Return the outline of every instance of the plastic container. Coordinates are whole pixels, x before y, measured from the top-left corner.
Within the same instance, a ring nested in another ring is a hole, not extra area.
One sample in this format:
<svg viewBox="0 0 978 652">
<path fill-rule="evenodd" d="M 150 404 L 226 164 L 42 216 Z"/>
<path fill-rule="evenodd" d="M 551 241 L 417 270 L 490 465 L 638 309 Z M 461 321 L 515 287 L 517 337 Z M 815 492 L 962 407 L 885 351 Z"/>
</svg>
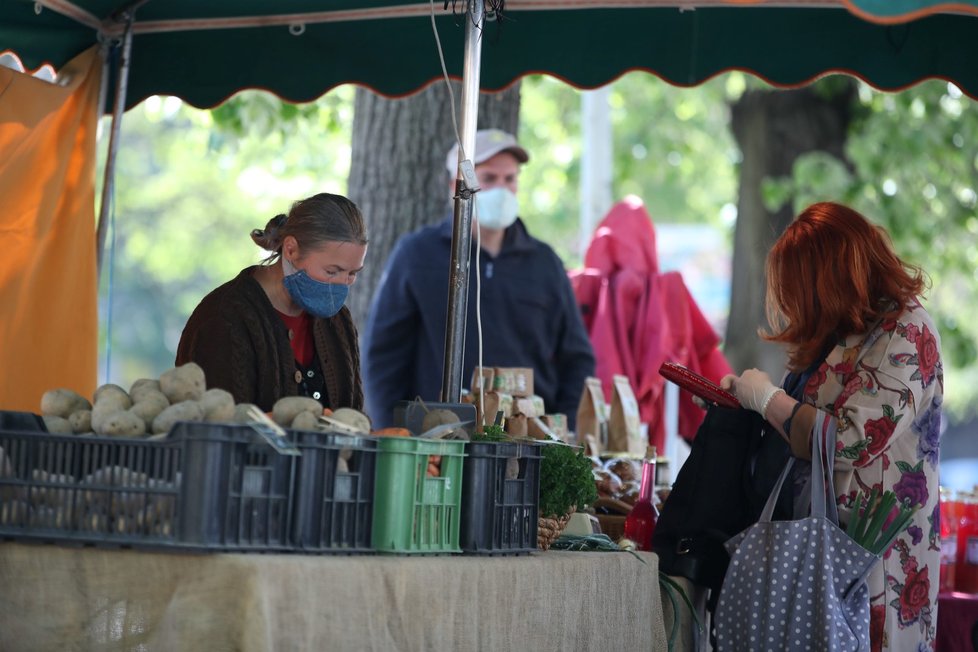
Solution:
<svg viewBox="0 0 978 652">
<path fill-rule="evenodd" d="M 958 521 L 952 492 L 945 487 L 941 487 L 939 508 L 941 528 L 941 543 L 939 585 L 939 592 L 954 591 L 956 580 L 956 559 L 958 535 Z"/>
<path fill-rule="evenodd" d="M 278 454 L 245 425 L 178 422 L 165 440 L 56 435 L 33 432 L 0 431 L 0 537 L 5 538 L 132 547 L 176 547 L 206 550 L 263 551 L 287 550 L 294 457 Z"/>
<path fill-rule="evenodd" d="M 958 494 L 958 537 L 955 576 L 955 589 L 960 592 L 978 594 L 978 494 L 963 492 Z"/>
<path fill-rule="evenodd" d="M 343 434 L 300 431 L 290 431 L 290 437 L 302 454 L 296 461 L 296 472 L 293 519 L 293 543 L 298 551 L 325 553 L 364 553 L 372 550 L 371 537 L 377 444 L 376 438 L 353 436 Z"/>
<path fill-rule="evenodd" d="M 506 554 L 527 553 L 537 548 L 537 523 L 538 517 L 541 453 L 539 445 L 531 442 L 508 443 L 471 442 L 466 445 L 463 475 L 461 504 L 460 547 L 463 552 L 479 554 Z"/>
<path fill-rule="evenodd" d="M 374 511 L 371 541 L 377 552 L 416 554 L 460 552 L 459 543 L 460 508 L 463 471 L 464 441 L 429 440 L 412 437 L 378 437 L 377 442 L 377 455 Z M 427 474 L 429 456 L 441 456 L 439 474 L 436 478 Z"/>
</svg>

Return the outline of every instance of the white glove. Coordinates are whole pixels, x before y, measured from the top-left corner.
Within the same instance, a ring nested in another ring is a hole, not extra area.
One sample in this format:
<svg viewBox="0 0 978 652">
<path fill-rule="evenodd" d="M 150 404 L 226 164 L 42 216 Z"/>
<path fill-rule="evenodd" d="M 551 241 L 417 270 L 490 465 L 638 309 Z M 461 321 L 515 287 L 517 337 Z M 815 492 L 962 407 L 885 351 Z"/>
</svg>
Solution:
<svg viewBox="0 0 978 652">
<path fill-rule="evenodd" d="M 723 377 L 720 383 L 721 388 L 731 392 L 737 397 L 743 407 L 757 412 L 764 416 L 764 412 L 773 396 L 783 390 L 772 383 L 770 377 L 764 372 L 757 369 L 748 369 L 740 377 L 730 374 Z"/>
</svg>

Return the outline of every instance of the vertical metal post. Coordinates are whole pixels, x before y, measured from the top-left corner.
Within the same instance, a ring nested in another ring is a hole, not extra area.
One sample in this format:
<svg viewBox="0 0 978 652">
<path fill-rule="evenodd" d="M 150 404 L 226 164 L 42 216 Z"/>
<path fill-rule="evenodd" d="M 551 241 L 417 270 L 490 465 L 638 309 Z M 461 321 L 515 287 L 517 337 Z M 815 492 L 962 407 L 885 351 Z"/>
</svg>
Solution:
<svg viewBox="0 0 978 652">
<path fill-rule="evenodd" d="M 107 152 L 96 238 L 97 274 L 100 279 L 110 209 L 114 194 L 114 180 L 116 156 L 118 148 L 122 117 L 125 105 L 132 41 L 132 31 L 134 16 L 134 9 L 126 13 L 126 27 L 119 52 L 119 62 L 109 143 Z M 103 107 L 99 106 L 100 116 Z"/>
<path fill-rule="evenodd" d="M 471 230 L 474 195 L 462 192 L 463 186 L 460 172 L 456 182 L 456 195 L 454 201 L 452 246 L 449 279 L 444 365 L 441 397 L 442 401 L 455 403 L 460 400 L 461 392 L 468 291 L 468 274 L 471 255 Z M 470 159 L 474 155 L 480 81 L 481 51 L 481 37 L 485 19 L 484 0 L 469 0 L 467 4 L 462 89 L 461 124 L 459 163 L 463 160 L 463 149 L 465 157 Z"/>
<path fill-rule="evenodd" d="M 582 148 L 580 182 L 581 199 L 580 206 L 579 252 L 583 262 L 596 225 L 612 205 L 612 180 L 613 160 L 612 155 L 613 133 L 610 116 L 610 87 L 606 85 L 594 90 L 581 92 L 582 124 Z"/>
</svg>

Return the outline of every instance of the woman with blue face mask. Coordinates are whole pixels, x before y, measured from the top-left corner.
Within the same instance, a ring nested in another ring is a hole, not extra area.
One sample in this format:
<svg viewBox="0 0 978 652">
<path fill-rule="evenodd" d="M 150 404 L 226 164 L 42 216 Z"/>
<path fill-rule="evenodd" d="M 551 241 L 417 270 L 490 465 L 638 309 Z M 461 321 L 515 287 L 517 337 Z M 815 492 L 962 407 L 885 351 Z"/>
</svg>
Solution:
<svg viewBox="0 0 978 652">
<path fill-rule="evenodd" d="M 204 369 L 208 386 L 228 390 L 238 403 L 253 403 L 264 411 L 270 411 L 275 401 L 284 396 L 310 396 L 329 408 L 348 407 L 363 409 L 363 398 L 357 332 L 345 303 L 350 287 L 363 267 L 367 244 L 364 221 L 358 207 L 345 197 L 323 193 L 296 202 L 288 213 L 273 217 L 263 229 L 256 229 L 250 234 L 255 244 L 272 253 L 262 264 L 243 269 L 238 276 L 209 293 L 193 312 L 181 336 L 175 364 L 194 361 Z"/>
</svg>

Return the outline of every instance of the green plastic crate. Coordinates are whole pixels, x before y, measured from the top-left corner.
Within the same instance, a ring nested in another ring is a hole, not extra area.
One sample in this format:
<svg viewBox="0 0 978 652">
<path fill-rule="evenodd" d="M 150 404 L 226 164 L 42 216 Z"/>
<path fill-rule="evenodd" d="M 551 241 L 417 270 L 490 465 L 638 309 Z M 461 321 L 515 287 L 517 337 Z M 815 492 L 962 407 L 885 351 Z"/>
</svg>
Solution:
<svg viewBox="0 0 978 652">
<path fill-rule="evenodd" d="M 461 552 L 459 545 L 460 512 L 464 450 L 465 441 L 448 441 L 430 440 L 411 437 L 378 437 L 372 540 L 373 548 L 379 552 L 416 554 L 447 553 Z M 440 477 L 428 477 L 426 473 L 429 455 L 441 455 Z"/>
</svg>

